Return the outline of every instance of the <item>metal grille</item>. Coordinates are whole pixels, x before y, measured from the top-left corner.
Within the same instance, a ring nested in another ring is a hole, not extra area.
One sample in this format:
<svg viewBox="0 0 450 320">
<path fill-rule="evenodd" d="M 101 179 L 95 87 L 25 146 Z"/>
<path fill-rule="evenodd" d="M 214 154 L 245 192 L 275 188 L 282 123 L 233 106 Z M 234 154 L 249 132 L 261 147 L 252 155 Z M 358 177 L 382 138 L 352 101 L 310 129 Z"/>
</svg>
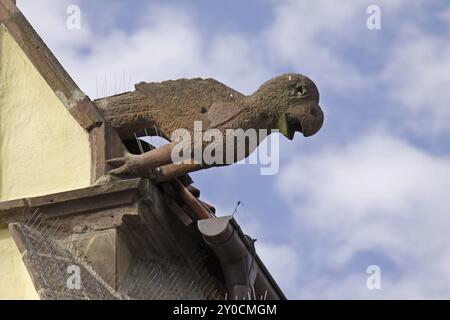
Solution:
<svg viewBox="0 0 450 320">
<path fill-rule="evenodd" d="M 117 283 L 117 275 L 112 273 L 109 274 L 93 268 L 73 245 L 73 236 L 64 232 L 58 220 L 52 220 L 51 227 L 40 214 L 36 211 L 31 218 L 24 223 L 15 225 L 15 230 L 24 241 L 26 248 L 24 255 L 28 260 L 27 266 L 31 269 L 35 284 L 39 288 L 41 297 L 45 299 L 124 299 L 128 300 L 141 299 L 186 299 L 190 300 L 223 299 L 215 282 L 203 263 L 202 255 L 196 254 L 190 257 L 180 257 L 149 260 L 138 260 L 132 264 L 126 275 L 115 288 L 110 284 Z M 79 268 L 80 288 L 72 288 L 67 284 L 71 275 L 70 268 L 75 266 Z"/>
</svg>

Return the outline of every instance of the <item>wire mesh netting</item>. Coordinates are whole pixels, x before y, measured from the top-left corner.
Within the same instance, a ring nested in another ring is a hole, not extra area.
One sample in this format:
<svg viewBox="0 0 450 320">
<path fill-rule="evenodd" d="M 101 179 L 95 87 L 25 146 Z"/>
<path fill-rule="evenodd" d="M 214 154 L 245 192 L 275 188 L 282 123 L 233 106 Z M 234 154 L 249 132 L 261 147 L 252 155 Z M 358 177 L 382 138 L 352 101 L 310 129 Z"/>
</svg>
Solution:
<svg viewBox="0 0 450 320">
<path fill-rule="evenodd" d="M 28 260 L 26 264 L 32 275 L 35 285 L 39 291 L 42 298 L 49 299 L 100 299 L 104 300 L 117 299 L 170 299 L 174 300 L 181 299 L 195 300 L 214 299 L 225 299 L 214 278 L 208 271 L 204 263 L 204 258 L 201 254 L 197 253 L 187 257 L 182 256 L 153 259 L 136 260 L 131 263 L 127 273 L 121 280 L 115 272 L 108 272 L 94 267 L 74 244 L 73 234 L 69 234 L 64 231 L 60 222 L 56 219 L 52 221 L 51 225 L 36 211 L 26 222 L 14 225 L 14 230 L 21 239 L 27 249 L 23 253 L 24 259 Z"/>
</svg>

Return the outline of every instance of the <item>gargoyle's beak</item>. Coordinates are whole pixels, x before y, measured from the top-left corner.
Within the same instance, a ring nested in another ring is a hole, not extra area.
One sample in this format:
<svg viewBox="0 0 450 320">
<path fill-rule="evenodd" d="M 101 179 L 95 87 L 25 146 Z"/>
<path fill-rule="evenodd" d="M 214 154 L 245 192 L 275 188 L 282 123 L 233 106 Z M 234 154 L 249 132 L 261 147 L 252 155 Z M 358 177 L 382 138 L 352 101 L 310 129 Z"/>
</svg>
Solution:
<svg viewBox="0 0 450 320">
<path fill-rule="evenodd" d="M 324 115 L 322 110 L 318 104 L 314 102 L 309 104 L 298 106 L 291 107 L 285 115 L 286 125 L 285 131 L 284 135 L 290 140 L 294 139 L 295 132 L 300 132 L 306 137 L 312 136 L 320 130 L 323 124 L 324 120 Z"/>
</svg>

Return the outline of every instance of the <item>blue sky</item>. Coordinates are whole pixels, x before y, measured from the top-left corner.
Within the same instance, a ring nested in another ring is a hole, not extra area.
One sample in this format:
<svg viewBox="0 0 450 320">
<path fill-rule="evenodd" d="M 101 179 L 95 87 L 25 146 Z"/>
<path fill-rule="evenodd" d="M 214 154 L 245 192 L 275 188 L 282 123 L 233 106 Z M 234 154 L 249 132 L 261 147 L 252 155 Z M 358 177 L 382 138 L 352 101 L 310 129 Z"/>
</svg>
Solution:
<svg viewBox="0 0 450 320">
<path fill-rule="evenodd" d="M 212 77 L 246 94 L 250 94 L 269 78 L 284 72 L 295 72 L 308 75 L 318 85 L 325 114 L 325 126 L 317 135 L 306 139 L 298 135 L 292 142 L 281 137 L 280 172 L 273 176 L 260 176 L 258 167 L 237 165 L 192 174 L 196 184 L 202 191 L 202 198 L 216 206 L 220 215 L 230 214 L 238 200 L 245 204 L 238 210 L 237 219 L 251 236 L 258 238 L 257 246 L 259 253 L 290 298 L 450 298 L 450 249 L 448 245 L 450 226 L 450 94 L 450 4 L 446 1 L 344 1 L 322 0 L 178 1 L 46 0 L 40 1 L 18 0 L 18 5 L 81 88 L 93 99 L 131 89 L 133 84 L 142 81 L 159 81 L 184 77 Z M 372 3 L 381 8 L 382 30 L 369 30 L 366 26 L 367 8 Z M 71 3 L 81 7 L 82 26 L 81 30 L 68 30 L 66 9 Z M 381 267 L 382 290 L 368 290 L 366 269 L 370 264 Z"/>
</svg>

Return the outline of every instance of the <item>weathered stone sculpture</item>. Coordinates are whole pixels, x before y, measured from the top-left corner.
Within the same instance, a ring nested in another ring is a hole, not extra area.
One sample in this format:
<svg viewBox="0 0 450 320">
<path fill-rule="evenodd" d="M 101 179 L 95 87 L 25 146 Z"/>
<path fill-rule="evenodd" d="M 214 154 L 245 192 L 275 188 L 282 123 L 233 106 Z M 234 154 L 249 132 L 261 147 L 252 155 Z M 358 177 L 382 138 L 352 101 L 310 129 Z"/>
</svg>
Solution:
<svg viewBox="0 0 450 320">
<path fill-rule="evenodd" d="M 177 129 L 184 129 L 194 135 L 194 121 L 201 121 L 203 131 L 210 129 L 217 129 L 224 134 L 227 129 L 257 129 L 278 130 L 289 139 L 293 139 L 295 132 L 301 132 L 305 137 L 313 135 L 320 130 L 324 120 L 323 113 L 319 105 L 319 92 L 313 81 L 303 75 L 291 73 L 279 76 L 267 81 L 252 95 L 246 96 L 213 79 L 183 79 L 158 83 L 141 83 L 136 85 L 136 90 L 132 92 L 97 100 L 96 103 L 105 118 L 117 131 L 123 140 L 133 139 L 135 133 L 145 129 L 149 135 L 160 135 L 170 141 L 172 133 Z M 179 164 L 172 164 L 171 151 L 180 141 L 173 141 L 168 144 L 140 155 L 126 154 L 122 157 L 109 160 L 109 164 L 116 168 L 109 173 L 116 174 L 142 175 L 152 169 L 158 168 L 157 172 L 160 180 L 171 178 L 193 171 L 217 165 L 194 162 Z M 247 148 L 244 157 L 253 152 L 252 148 Z M 235 161 L 241 160 L 238 156 Z"/>
</svg>

